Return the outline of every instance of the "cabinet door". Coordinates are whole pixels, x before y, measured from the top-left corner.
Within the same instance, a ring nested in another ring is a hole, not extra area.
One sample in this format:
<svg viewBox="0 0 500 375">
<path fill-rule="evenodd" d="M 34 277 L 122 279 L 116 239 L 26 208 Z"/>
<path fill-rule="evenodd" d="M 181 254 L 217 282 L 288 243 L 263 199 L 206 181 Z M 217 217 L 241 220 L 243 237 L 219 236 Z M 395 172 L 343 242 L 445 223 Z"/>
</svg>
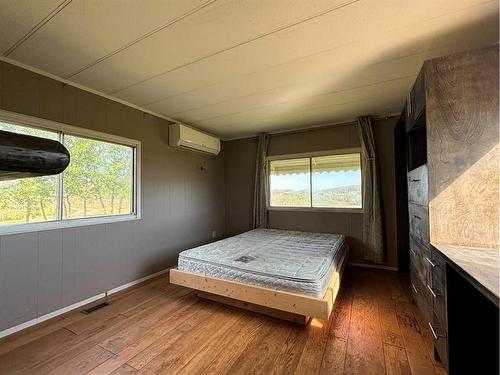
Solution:
<svg viewBox="0 0 500 375">
<path fill-rule="evenodd" d="M 411 96 L 412 102 L 412 117 L 414 124 L 418 119 L 422 115 L 425 108 L 426 97 L 425 92 L 425 78 L 424 69 L 422 69 L 417 77 L 413 87 Z"/>
<path fill-rule="evenodd" d="M 424 246 L 429 249 L 429 227 L 428 212 L 427 207 L 422 206 L 411 203 L 408 204 L 409 212 L 410 235 Z"/>
<path fill-rule="evenodd" d="M 428 181 L 427 177 L 428 175 L 427 168 L 427 164 L 415 169 L 408 172 L 408 201 L 412 203 L 418 204 L 424 206 L 428 206 L 428 195 L 427 191 Z"/>
<path fill-rule="evenodd" d="M 407 97 L 406 104 L 406 127 L 407 131 L 426 124 L 420 120 L 424 114 L 426 100 L 425 85 L 425 78 L 424 69 L 422 69 L 417 77 L 413 87 Z"/>
</svg>

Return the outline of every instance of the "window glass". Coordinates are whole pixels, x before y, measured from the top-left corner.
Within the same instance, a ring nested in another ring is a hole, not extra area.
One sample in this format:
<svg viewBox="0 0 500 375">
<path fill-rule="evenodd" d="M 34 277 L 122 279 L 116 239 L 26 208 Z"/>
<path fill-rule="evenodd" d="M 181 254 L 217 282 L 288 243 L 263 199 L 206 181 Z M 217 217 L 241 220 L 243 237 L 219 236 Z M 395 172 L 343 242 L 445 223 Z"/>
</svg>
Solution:
<svg viewBox="0 0 500 375">
<path fill-rule="evenodd" d="M 311 203 L 310 196 L 310 158 L 301 158 L 299 159 L 276 160 L 270 162 L 270 206 L 293 207 L 310 207 Z"/>
<path fill-rule="evenodd" d="M 332 155 L 328 156 L 314 157 L 311 159 L 312 171 L 312 207 L 325 208 L 362 208 L 361 195 L 361 178 L 360 153 L 354 153 L 352 154 Z"/>
<path fill-rule="evenodd" d="M 63 174 L 63 219 L 124 214 L 133 213 L 133 147 L 115 144 L 72 135 L 64 135 L 64 143 L 71 156 L 70 164 Z"/>
<path fill-rule="evenodd" d="M 9 132 L 22 134 L 35 136 L 54 140 L 58 140 L 59 135 L 58 132 L 54 131 L 23 126 L 12 124 L 0 121 L 0 130 Z"/>
<path fill-rule="evenodd" d="M 293 207 L 362 209 L 361 165 L 359 152 L 353 153 L 291 159 L 273 160 L 269 162 L 269 188 L 270 196 L 269 203 L 271 207 Z"/>
<path fill-rule="evenodd" d="M 70 164 L 63 174 L 55 176 L 46 176 L 0 181 L 0 226 L 90 217 L 135 214 L 134 163 L 135 146 L 127 146 L 65 133 L 9 123 L 0 121 L 0 130 L 63 141 L 70 154 Z"/>
<path fill-rule="evenodd" d="M 55 220 L 57 217 L 57 176 L 44 176 L 4 181 L 0 181 L 0 225 L 10 225 L 24 223 L 47 221 Z M 58 134 L 54 132 L 6 123 L 0 121 L 0 130 L 58 140 Z"/>
</svg>

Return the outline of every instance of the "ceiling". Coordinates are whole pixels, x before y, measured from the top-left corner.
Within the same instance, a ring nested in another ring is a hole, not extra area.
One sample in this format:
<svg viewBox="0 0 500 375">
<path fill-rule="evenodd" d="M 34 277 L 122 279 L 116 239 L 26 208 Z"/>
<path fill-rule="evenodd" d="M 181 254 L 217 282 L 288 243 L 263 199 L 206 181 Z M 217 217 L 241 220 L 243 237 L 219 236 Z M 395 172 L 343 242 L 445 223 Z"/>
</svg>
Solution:
<svg viewBox="0 0 500 375">
<path fill-rule="evenodd" d="M 464 0 L 225 0 L 2 0 L 0 7 L 0 52 L 4 59 L 13 60 L 167 117 L 178 120 L 228 139 L 250 135 L 265 131 L 275 131 L 348 121 L 365 114 L 382 116 L 399 112 L 418 72 L 425 59 L 491 44 L 498 42 L 498 1 Z"/>
</svg>

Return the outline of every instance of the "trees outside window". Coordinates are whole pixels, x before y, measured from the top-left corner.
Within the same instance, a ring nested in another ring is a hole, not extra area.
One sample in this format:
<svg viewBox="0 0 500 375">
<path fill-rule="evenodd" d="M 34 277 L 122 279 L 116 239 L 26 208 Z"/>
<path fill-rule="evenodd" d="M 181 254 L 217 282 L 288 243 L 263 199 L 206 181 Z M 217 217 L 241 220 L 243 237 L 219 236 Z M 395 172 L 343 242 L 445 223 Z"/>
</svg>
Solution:
<svg viewBox="0 0 500 375">
<path fill-rule="evenodd" d="M 130 214 L 134 214 L 134 147 L 64 133 L 33 128 L 4 122 L 0 122 L 0 130 L 32 135 L 62 141 L 70 153 L 70 166 L 60 175 L 29 178 L 0 182 L 0 225 L 9 225 L 69 219 Z"/>
</svg>

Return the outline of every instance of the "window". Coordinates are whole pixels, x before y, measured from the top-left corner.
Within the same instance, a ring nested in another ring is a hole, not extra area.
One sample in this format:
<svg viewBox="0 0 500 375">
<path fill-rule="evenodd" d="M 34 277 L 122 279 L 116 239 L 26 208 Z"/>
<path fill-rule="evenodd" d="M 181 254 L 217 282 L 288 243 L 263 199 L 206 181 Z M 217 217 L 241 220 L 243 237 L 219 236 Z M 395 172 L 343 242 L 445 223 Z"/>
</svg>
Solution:
<svg viewBox="0 0 500 375">
<path fill-rule="evenodd" d="M 0 229 L 3 234 L 6 228 L 23 227 L 16 224 L 44 223 L 70 223 L 79 224 L 73 219 L 86 219 L 85 223 L 92 223 L 93 218 L 98 221 L 114 221 L 131 216 L 138 217 L 137 186 L 138 167 L 137 158 L 138 142 L 59 124 L 61 128 L 54 130 L 37 128 L 14 122 L 0 120 L 0 130 L 32 135 L 57 140 L 63 143 L 70 153 L 70 164 L 61 175 L 28 178 L 4 181 L 0 181 Z"/>
<path fill-rule="evenodd" d="M 269 160 L 269 207 L 283 207 L 329 209 L 362 209 L 361 176 L 360 152 L 341 154 L 312 156 L 289 159 Z"/>
</svg>

